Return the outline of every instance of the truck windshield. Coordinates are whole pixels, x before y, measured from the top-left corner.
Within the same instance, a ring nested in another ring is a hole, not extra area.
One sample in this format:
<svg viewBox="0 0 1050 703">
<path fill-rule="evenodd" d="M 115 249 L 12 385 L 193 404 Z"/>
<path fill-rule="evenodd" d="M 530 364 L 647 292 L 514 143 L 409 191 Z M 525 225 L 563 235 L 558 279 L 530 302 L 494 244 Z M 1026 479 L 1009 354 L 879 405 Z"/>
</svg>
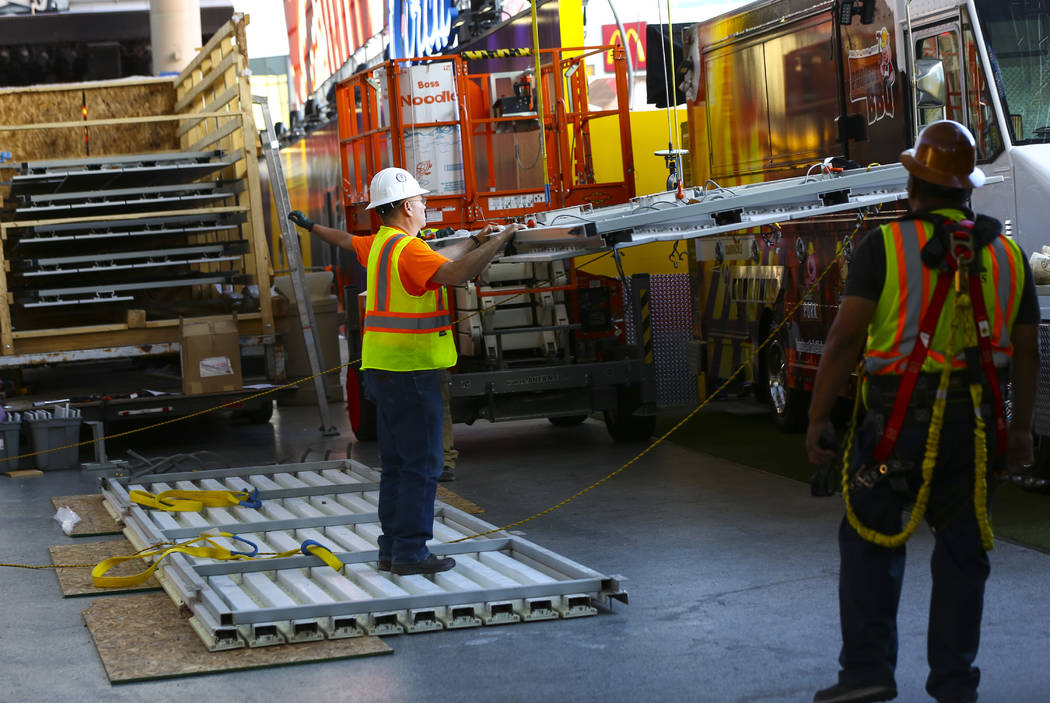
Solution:
<svg viewBox="0 0 1050 703">
<path fill-rule="evenodd" d="M 1013 142 L 1019 145 L 1033 143 L 1050 142 L 1050 0 L 976 0 L 976 6 L 988 47 L 998 89 L 1010 124 Z"/>
</svg>

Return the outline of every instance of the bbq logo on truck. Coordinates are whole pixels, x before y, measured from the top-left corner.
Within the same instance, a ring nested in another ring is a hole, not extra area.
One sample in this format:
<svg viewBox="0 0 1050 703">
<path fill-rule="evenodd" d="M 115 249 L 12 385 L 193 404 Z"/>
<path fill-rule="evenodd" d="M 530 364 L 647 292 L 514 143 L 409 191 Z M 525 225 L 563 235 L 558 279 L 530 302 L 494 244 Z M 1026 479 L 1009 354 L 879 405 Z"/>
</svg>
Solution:
<svg viewBox="0 0 1050 703">
<path fill-rule="evenodd" d="M 869 125 L 888 117 L 892 118 L 895 113 L 893 90 L 896 78 L 889 33 L 885 26 L 875 33 L 874 42 L 871 46 L 861 49 L 851 49 L 848 54 L 849 84 L 849 95 L 851 103 L 866 102 L 867 121 Z"/>
</svg>

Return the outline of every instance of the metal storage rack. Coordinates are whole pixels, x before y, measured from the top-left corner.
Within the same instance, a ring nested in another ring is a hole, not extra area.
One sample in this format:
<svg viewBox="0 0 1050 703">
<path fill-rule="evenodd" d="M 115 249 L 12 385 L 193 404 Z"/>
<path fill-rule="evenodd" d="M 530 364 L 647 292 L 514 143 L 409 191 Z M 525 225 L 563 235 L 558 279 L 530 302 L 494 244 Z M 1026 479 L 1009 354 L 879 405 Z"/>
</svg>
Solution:
<svg viewBox="0 0 1050 703">
<path fill-rule="evenodd" d="M 0 171 L 0 370 L 48 363 L 169 353 L 179 340 L 179 319 L 229 314 L 226 292 L 237 302 L 237 322 L 243 346 L 271 348 L 275 342 L 270 290 L 272 276 L 259 191 L 257 131 L 252 113 L 244 15 L 234 14 L 178 77 L 0 89 L 0 141 L 13 158 Z"/>
</svg>

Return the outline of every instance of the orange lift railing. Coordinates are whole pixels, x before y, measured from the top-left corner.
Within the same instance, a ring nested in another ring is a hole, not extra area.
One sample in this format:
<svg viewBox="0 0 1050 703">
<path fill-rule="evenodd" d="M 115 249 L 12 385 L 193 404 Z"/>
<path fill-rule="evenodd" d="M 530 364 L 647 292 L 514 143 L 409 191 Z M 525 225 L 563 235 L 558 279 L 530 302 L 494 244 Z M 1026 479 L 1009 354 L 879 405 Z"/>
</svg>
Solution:
<svg viewBox="0 0 1050 703">
<path fill-rule="evenodd" d="M 541 94 L 548 172 L 543 175 L 533 69 L 490 73 L 470 73 L 471 61 L 458 55 L 389 61 L 354 75 L 337 86 L 336 95 L 347 226 L 350 233 L 374 232 L 379 223 L 375 215 L 365 210 L 371 176 L 384 167 L 399 166 L 415 174 L 426 189 L 429 227 L 469 227 L 481 221 L 526 220 L 530 213 L 589 202 L 597 206 L 624 202 L 634 196 L 634 175 L 624 48 L 620 45 L 592 48 L 541 50 Z M 614 107 L 598 108 L 591 104 L 586 59 L 609 51 L 613 55 L 614 77 L 603 84 L 614 90 Z M 591 144 L 596 119 L 616 123 L 601 127 L 601 145 Z M 595 147 L 601 150 L 596 169 Z"/>
</svg>

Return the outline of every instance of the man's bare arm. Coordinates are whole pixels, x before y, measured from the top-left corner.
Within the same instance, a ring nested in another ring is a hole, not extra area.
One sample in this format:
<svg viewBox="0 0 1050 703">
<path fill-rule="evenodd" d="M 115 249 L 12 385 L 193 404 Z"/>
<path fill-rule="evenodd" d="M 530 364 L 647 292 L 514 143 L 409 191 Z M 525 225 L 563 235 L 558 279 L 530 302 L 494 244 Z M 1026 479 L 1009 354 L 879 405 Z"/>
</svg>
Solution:
<svg viewBox="0 0 1050 703">
<path fill-rule="evenodd" d="M 834 456 L 834 452 L 821 448 L 819 442 L 820 431 L 826 423 L 842 388 L 848 380 L 851 372 L 856 365 L 867 336 L 867 329 L 876 307 L 876 301 L 856 296 L 847 296 L 842 302 L 827 337 L 825 347 L 814 383 L 809 411 L 809 428 L 807 432 L 807 452 L 812 463 L 821 464 Z"/>
<path fill-rule="evenodd" d="M 481 245 L 442 265 L 437 270 L 431 278 L 432 282 L 444 285 L 462 285 L 478 276 L 489 264 L 502 248 L 512 240 L 515 232 L 522 227 L 516 224 L 507 226 L 499 234 L 487 236 Z"/>
<path fill-rule="evenodd" d="M 352 241 L 353 237 L 350 233 L 323 225 L 315 223 L 309 231 L 327 243 L 349 250 L 353 251 Z"/>
</svg>

